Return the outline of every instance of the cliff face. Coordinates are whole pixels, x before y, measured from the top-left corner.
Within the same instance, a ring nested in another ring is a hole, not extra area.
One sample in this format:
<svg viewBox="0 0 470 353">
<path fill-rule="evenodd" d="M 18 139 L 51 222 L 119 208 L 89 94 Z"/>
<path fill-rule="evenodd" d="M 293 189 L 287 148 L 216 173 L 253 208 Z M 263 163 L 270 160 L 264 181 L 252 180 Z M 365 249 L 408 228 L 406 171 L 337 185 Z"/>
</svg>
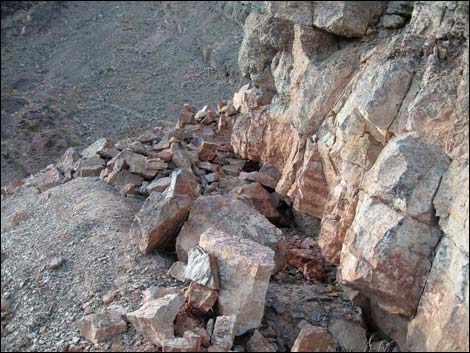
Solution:
<svg viewBox="0 0 470 353">
<path fill-rule="evenodd" d="M 245 22 L 244 38 L 239 55 L 240 70 L 251 82 L 234 95 L 234 105 L 242 112 L 233 129 L 232 146 L 244 158 L 271 163 L 283 174 L 276 189 L 296 210 L 321 219 L 320 245 L 325 259 L 339 266 L 338 280 L 368 298 L 372 312 L 382 312 L 376 324 L 400 343 L 402 350 L 468 350 L 469 192 L 468 169 L 469 85 L 468 62 L 468 4 L 463 2 L 328 2 L 309 2 L 267 2 L 263 11 L 250 13 Z M 394 330 L 387 328 L 393 322 Z"/>
</svg>

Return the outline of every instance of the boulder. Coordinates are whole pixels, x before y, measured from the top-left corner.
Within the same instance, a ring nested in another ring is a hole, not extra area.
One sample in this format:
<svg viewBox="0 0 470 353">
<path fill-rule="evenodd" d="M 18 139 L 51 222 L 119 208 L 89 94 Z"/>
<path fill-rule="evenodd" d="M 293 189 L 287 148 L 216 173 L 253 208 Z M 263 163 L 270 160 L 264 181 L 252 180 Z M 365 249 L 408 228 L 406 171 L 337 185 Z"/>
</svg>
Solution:
<svg viewBox="0 0 470 353">
<path fill-rule="evenodd" d="M 236 323 L 237 319 L 235 315 L 231 315 L 227 316 L 218 316 L 216 319 L 211 339 L 211 342 L 213 346 L 215 345 L 220 347 L 227 351 L 230 350 L 233 345 L 234 340 L 236 333 Z"/>
<path fill-rule="evenodd" d="M 212 309 L 216 302 L 218 297 L 218 293 L 217 291 L 206 286 L 200 284 L 196 282 L 191 282 L 185 293 L 185 306 L 188 311 L 194 315 L 200 315 L 202 316 L 212 312 Z"/>
<path fill-rule="evenodd" d="M 339 36 L 352 37 L 362 37 L 365 33 L 368 26 L 374 16 L 378 16 L 384 11 L 384 2 L 380 1 L 372 1 L 368 2 L 356 1 L 317 1 L 314 3 L 313 16 L 313 24 L 314 26 Z"/>
<path fill-rule="evenodd" d="M 274 260 L 274 251 L 267 247 L 250 240 L 237 238 L 212 228 L 204 232 L 200 238 L 200 246 L 211 255 L 216 256 L 218 264 L 221 288 L 219 293 L 218 306 L 219 313 L 223 315 L 236 315 L 236 334 L 240 335 L 260 325 L 264 313 L 265 299 L 270 277 L 275 265 Z"/>
<path fill-rule="evenodd" d="M 336 352 L 336 342 L 334 338 L 329 334 L 326 328 L 308 325 L 305 325 L 301 330 L 290 352 Z"/>
<path fill-rule="evenodd" d="M 146 254 L 156 248 L 161 249 L 168 249 L 174 246 L 176 237 L 190 210 L 194 200 L 197 196 L 197 186 L 194 174 L 190 171 L 186 169 L 173 172 L 171 178 L 171 183 L 164 193 L 158 193 L 154 192 L 149 196 L 136 216 L 131 228 L 131 234 L 134 236 L 138 243 L 139 250 Z"/>
<path fill-rule="evenodd" d="M 174 338 L 174 332 L 173 323 L 184 302 L 184 296 L 180 294 L 170 294 L 158 299 L 150 301 L 136 311 L 127 314 L 127 318 L 136 329 L 140 333 L 153 344 L 159 346 L 163 346 L 164 342 Z"/>
<path fill-rule="evenodd" d="M 276 271 L 282 269 L 285 265 L 287 249 L 287 244 L 281 231 L 274 226 L 260 213 L 246 202 L 229 195 L 205 195 L 198 198 L 195 202 L 191 210 L 188 220 L 184 225 L 177 239 L 176 245 L 176 249 L 179 260 L 187 263 L 187 254 L 190 249 L 198 245 L 201 234 L 211 227 L 215 228 L 239 239 L 249 239 L 261 244 L 269 247 L 275 251 L 276 255 Z"/>
<path fill-rule="evenodd" d="M 185 270 L 184 275 L 185 279 L 190 280 L 197 283 L 208 287 L 214 289 L 220 289 L 220 284 L 218 270 L 217 259 L 206 252 L 201 247 L 197 246 L 188 251 L 188 264 Z"/>
<path fill-rule="evenodd" d="M 127 324 L 121 317 L 121 315 L 114 312 L 105 312 L 97 314 L 85 316 L 80 323 L 80 335 L 95 344 L 100 343 L 127 330 Z"/>
</svg>

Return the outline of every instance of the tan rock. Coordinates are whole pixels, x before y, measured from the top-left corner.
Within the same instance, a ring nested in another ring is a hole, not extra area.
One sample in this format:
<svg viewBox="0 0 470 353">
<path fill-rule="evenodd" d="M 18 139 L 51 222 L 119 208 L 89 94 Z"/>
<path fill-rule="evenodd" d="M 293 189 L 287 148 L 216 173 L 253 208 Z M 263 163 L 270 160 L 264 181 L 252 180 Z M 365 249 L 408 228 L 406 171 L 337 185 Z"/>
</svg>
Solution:
<svg viewBox="0 0 470 353">
<path fill-rule="evenodd" d="M 66 261 L 65 257 L 61 256 L 57 256 L 50 260 L 48 267 L 50 270 L 54 270 L 62 266 Z"/>
<path fill-rule="evenodd" d="M 250 352 L 275 352 L 275 351 L 272 346 L 264 336 L 256 329 L 253 333 L 252 337 L 248 340 L 247 345 L 247 350 Z"/>
<path fill-rule="evenodd" d="M 256 242 L 269 247 L 275 251 L 276 271 L 282 269 L 286 263 L 287 244 L 281 231 L 274 226 L 262 215 L 259 212 L 244 201 L 228 195 L 206 195 L 198 198 L 195 202 L 191 210 L 188 220 L 181 230 L 176 242 L 176 249 L 178 257 L 181 261 L 187 262 L 187 254 L 190 249 L 198 245 L 201 234 L 211 227 L 222 231 L 239 239 L 250 239 Z"/>
<path fill-rule="evenodd" d="M 271 221 L 275 222 L 279 222 L 281 216 L 272 203 L 270 195 L 261 185 L 260 183 L 256 182 L 251 184 L 240 186 L 230 191 L 230 193 L 235 195 L 240 198 L 248 200 L 258 211 Z"/>
<path fill-rule="evenodd" d="M 136 216 L 131 228 L 131 232 L 137 241 L 140 251 L 147 254 L 156 248 L 163 249 L 167 249 L 173 247 L 178 233 L 188 214 L 193 202 L 197 195 L 196 182 L 194 174 L 188 170 L 177 170 L 171 176 L 172 180 L 170 185 L 163 194 L 154 192 L 149 196 Z"/>
<path fill-rule="evenodd" d="M 200 246 L 210 254 L 217 258 L 221 286 L 218 302 L 218 311 L 223 315 L 236 315 L 236 330 L 238 336 L 251 329 L 256 328 L 260 325 L 264 313 L 265 297 L 271 275 L 274 268 L 274 253 L 271 249 L 247 239 L 239 239 L 212 228 L 202 234 L 200 240 Z"/>
<path fill-rule="evenodd" d="M 170 294 L 160 298 L 149 302 L 136 311 L 127 314 L 127 318 L 136 329 L 139 332 L 152 343 L 158 346 L 163 346 L 165 341 L 174 338 L 174 332 L 173 323 L 177 314 L 184 303 L 184 299 L 183 295 L 177 294 Z"/>
<path fill-rule="evenodd" d="M 121 317 L 121 315 L 111 312 L 105 312 L 103 313 L 85 316 L 80 323 L 80 335 L 95 344 L 102 342 L 123 332 L 127 331 L 127 324 Z"/>
<path fill-rule="evenodd" d="M 204 315 L 212 311 L 218 297 L 218 292 L 215 290 L 192 281 L 185 293 L 185 305 L 188 311 L 196 315 Z"/>
<path fill-rule="evenodd" d="M 169 339 L 165 340 L 163 346 L 162 351 L 165 352 L 199 352 L 200 350 L 200 343 L 198 347 L 197 342 L 191 341 L 185 338 L 172 338 L 174 339 Z"/>
<path fill-rule="evenodd" d="M 326 328 L 307 325 L 302 328 L 290 352 L 336 352 L 336 342 L 334 338 L 329 334 Z"/>
<path fill-rule="evenodd" d="M 211 345 L 210 340 L 210 336 L 206 330 L 202 327 L 196 327 L 191 330 L 200 337 L 201 337 L 201 342 L 202 346 L 207 348 L 208 347 Z"/>
<path fill-rule="evenodd" d="M 208 347 L 207 351 L 210 352 L 227 352 L 230 350 L 218 345 L 210 345 L 212 346 Z"/>
<path fill-rule="evenodd" d="M 211 339 L 211 342 L 213 346 L 215 345 L 220 347 L 223 349 L 229 350 L 233 346 L 233 342 L 236 334 L 236 325 L 237 317 L 234 315 L 230 315 L 228 316 L 218 316 L 215 322 L 214 329 Z"/>
</svg>

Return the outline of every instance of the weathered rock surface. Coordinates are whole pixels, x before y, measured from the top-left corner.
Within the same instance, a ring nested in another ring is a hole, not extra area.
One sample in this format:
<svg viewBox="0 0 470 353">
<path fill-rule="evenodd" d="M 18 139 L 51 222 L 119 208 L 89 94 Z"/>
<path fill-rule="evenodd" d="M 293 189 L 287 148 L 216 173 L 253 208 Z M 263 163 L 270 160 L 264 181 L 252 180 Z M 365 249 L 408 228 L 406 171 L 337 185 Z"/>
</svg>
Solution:
<svg viewBox="0 0 470 353">
<path fill-rule="evenodd" d="M 138 331 L 151 342 L 158 346 L 162 346 L 166 340 L 174 338 L 174 332 L 173 323 L 184 302 L 184 296 L 180 294 L 170 294 L 161 298 L 147 302 L 146 305 L 135 311 L 127 314 L 127 318 L 136 329 Z"/>
<path fill-rule="evenodd" d="M 212 227 L 230 235 L 238 239 L 248 239 L 272 248 L 276 254 L 276 268 L 280 270 L 285 262 L 286 248 L 286 244 L 283 238 L 282 232 L 274 226 L 262 215 L 255 209 L 244 201 L 228 195 L 206 195 L 198 198 L 195 202 L 190 212 L 188 220 L 184 225 L 176 241 L 176 250 L 180 261 L 187 262 L 187 254 L 189 250 L 198 244 L 202 233 Z"/>
<path fill-rule="evenodd" d="M 210 254 L 216 257 L 219 268 L 220 281 L 221 287 L 218 302 L 218 311 L 223 315 L 236 315 L 236 334 L 240 335 L 260 325 L 264 312 L 265 297 L 272 271 L 274 267 L 274 252 L 269 248 L 247 239 L 241 239 L 227 234 L 213 228 L 202 233 L 199 245 Z"/>
<path fill-rule="evenodd" d="M 153 192 L 146 201 L 137 215 L 131 229 L 133 236 L 137 240 L 140 251 L 144 253 L 148 253 L 156 248 L 163 249 L 167 249 L 174 246 L 176 237 L 187 216 L 195 198 L 198 192 L 195 177 L 191 171 L 185 169 L 173 172 L 171 183 L 164 193 L 159 193 Z"/>
</svg>

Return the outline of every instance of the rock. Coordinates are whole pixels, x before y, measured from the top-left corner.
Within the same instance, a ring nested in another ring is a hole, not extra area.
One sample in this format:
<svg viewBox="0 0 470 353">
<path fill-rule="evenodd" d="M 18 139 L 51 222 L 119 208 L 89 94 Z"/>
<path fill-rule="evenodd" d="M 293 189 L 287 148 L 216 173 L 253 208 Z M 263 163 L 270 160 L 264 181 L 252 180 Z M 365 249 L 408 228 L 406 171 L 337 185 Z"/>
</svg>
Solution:
<svg viewBox="0 0 470 353">
<path fill-rule="evenodd" d="M 308 325 L 305 325 L 302 329 L 297 338 L 290 352 L 336 352 L 336 342 L 334 338 L 330 336 L 326 328 Z"/>
<path fill-rule="evenodd" d="M 44 171 L 39 177 L 36 182 L 36 185 L 40 192 L 43 192 L 48 189 L 56 186 L 61 184 L 63 180 L 63 176 L 59 169 L 52 165 L 50 165 L 44 169 Z"/>
<path fill-rule="evenodd" d="M 399 15 L 387 14 L 382 17 L 383 25 L 384 28 L 391 29 L 396 29 L 400 28 L 404 26 L 406 22 L 405 18 Z"/>
<path fill-rule="evenodd" d="M 247 182 L 245 181 L 239 180 L 241 179 L 237 176 L 222 176 L 219 180 L 219 188 L 222 189 L 227 192 L 228 191 L 232 190 L 237 187 L 240 186 L 247 184 Z"/>
<path fill-rule="evenodd" d="M 195 117 L 196 109 L 190 104 L 184 104 L 184 106 L 180 114 L 178 121 L 178 128 L 182 128 L 186 126 L 187 125 L 192 125 L 196 123 Z"/>
<path fill-rule="evenodd" d="M 143 177 L 139 175 L 133 174 L 127 170 L 120 170 L 118 171 L 113 171 L 107 176 L 106 176 L 104 180 L 120 189 L 128 185 L 133 185 L 137 186 L 141 185 L 144 179 Z"/>
<path fill-rule="evenodd" d="M 154 300 L 158 299 L 170 294 L 181 294 L 182 290 L 176 287 L 172 287 L 168 288 L 164 287 L 152 286 L 144 291 L 143 292 L 143 304 L 144 306 L 151 301 Z"/>
<path fill-rule="evenodd" d="M 326 279 L 326 274 L 324 268 L 320 263 L 318 260 L 314 259 L 304 264 L 303 271 L 304 277 L 310 280 L 322 281 Z"/>
<path fill-rule="evenodd" d="M 336 340 L 339 346 L 341 346 L 345 351 L 358 352 L 362 352 L 367 351 L 368 347 L 368 341 L 366 335 L 366 331 L 363 327 L 358 324 L 348 320 L 336 319 L 331 323 L 331 321 L 327 329 L 330 333 Z"/>
<path fill-rule="evenodd" d="M 198 245 L 201 234 L 211 227 L 219 230 L 240 239 L 249 239 L 261 244 L 269 247 L 275 251 L 276 255 L 276 271 L 282 269 L 285 264 L 287 251 L 287 244 L 281 231 L 274 226 L 262 215 L 255 209 L 244 201 L 228 195 L 205 195 L 198 198 L 195 202 L 192 208 L 188 219 L 177 238 L 176 247 L 177 254 L 180 261 L 187 262 L 187 254 L 190 249 Z"/>
<path fill-rule="evenodd" d="M 199 159 L 202 161 L 210 161 L 214 159 L 216 155 L 217 147 L 218 147 L 217 143 L 210 142 L 205 140 L 203 140 L 198 148 L 199 155 Z"/>
<path fill-rule="evenodd" d="M 185 305 L 188 311 L 195 315 L 200 315 L 202 316 L 212 312 L 212 309 L 216 302 L 218 297 L 218 292 L 215 290 L 192 281 L 185 293 Z"/>
<path fill-rule="evenodd" d="M 256 182 L 251 184 L 240 186 L 230 191 L 231 194 L 237 195 L 237 197 L 245 199 L 252 203 L 255 208 L 268 219 L 273 222 L 280 222 L 281 216 L 272 203 L 270 195 L 261 185 L 260 183 Z"/>
<path fill-rule="evenodd" d="M 108 154 L 106 153 L 107 149 L 114 148 L 114 143 L 110 140 L 105 138 L 101 138 L 96 141 L 91 145 L 82 151 L 81 154 L 82 158 L 89 158 L 97 156 L 95 155 L 100 155 L 100 153 L 104 153 L 103 157 L 105 157 L 110 158 Z"/>
<path fill-rule="evenodd" d="M 214 327 L 214 319 L 209 319 L 206 325 L 206 330 L 210 336 L 212 336 Z"/>
<path fill-rule="evenodd" d="M 168 249 L 173 247 L 175 242 L 176 237 L 190 210 L 194 200 L 197 196 L 197 186 L 194 174 L 188 170 L 178 170 L 172 173 L 170 185 L 163 194 L 154 192 L 149 196 L 136 216 L 131 228 L 131 233 L 137 240 L 140 252 L 147 254 L 156 248 L 161 249 Z"/>
<path fill-rule="evenodd" d="M 248 340 L 247 345 L 247 350 L 250 352 L 275 352 L 275 351 L 272 346 L 264 336 L 256 329 L 255 329 L 253 334 L 251 338 Z"/>
<path fill-rule="evenodd" d="M 431 267 L 431 255 L 441 236 L 440 230 L 432 224 L 433 214 L 432 199 L 438 187 L 440 179 L 448 165 L 448 159 L 438 147 L 422 144 L 412 135 L 404 135 L 391 140 L 381 153 L 372 169 L 365 175 L 363 180 L 364 190 L 357 207 L 355 220 L 346 235 L 341 256 L 341 282 L 364 293 L 389 312 L 409 316 L 414 315 L 422 292 L 426 277 Z"/>
<path fill-rule="evenodd" d="M 186 279 L 208 287 L 214 289 L 220 289 L 220 283 L 219 279 L 218 270 L 217 259 L 206 252 L 201 247 L 197 246 L 188 251 L 188 264 L 185 270 L 184 275 Z"/>
<path fill-rule="evenodd" d="M 153 192 L 157 192 L 161 193 L 165 191 L 169 186 L 171 183 L 171 178 L 169 177 L 165 177 L 158 179 L 154 180 L 145 187 L 145 191 L 149 194 Z"/>
<path fill-rule="evenodd" d="M 183 336 L 185 332 L 190 331 L 191 331 L 196 328 L 205 326 L 204 325 L 204 323 L 200 321 L 195 318 L 189 316 L 188 313 L 184 312 L 179 312 L 181 313 L 178 313 L 174 322 L 174 327 L 175 335 L 179 337 Z"/>
<path fill-rule="evenodd" d="M 218 305 L 219 313 L 223 315 L 236 315 L 236 330 L 238 336 L 251 329 L 256 328 L 260 325 L 264 313 L 265 297 L 271 275 L 274 268 L 274 252 L 269 248 L 247 239 L 238 239 L 232 235 L 226 234 L 219 230 L 212 228 L 202 234 L 200 240 L 200 246 L 210 254 L 217 258 L 221 287 L 219 294 Z"/>
<path fill-rule="evenodd" d="M 167 273 L 169 276 L 174 278 L 182 282 L 185 282 L 186 280 L 185 274 L 186 270 L 186 264 L 182 262 L 175 262 L 168 271 Z"/>
<path fill-rule="evenodd" d="M 314 3 L 313 18 L 313 25 L 319 28 L 332 33 L 336 35 L 348 37 L 363 37 L 368 26 L 373 17 L 379 15 L 384 11 L 383 2 L 379 1 L 373 1 L 366 3 L 358 1 L 339 1 L 335 2 L 323 1 L 318 1 Z"/>
<path fill-rule="evenodd" d="M 29 215 L 24 211 L 18 211 L 17 213 L 16 211 L 11 220 L 12 227 L 13 226 L 15 226 L 22 222 L 26 221 L 29 217 Z"/>
<path fill-rule="evenodd" d="M 233 345 L 234 340 L 236 333 L 236 323 L 237 319 L 236 315 L 231 315 L 227 316 L 218 316 L 215 321 L 214 330 L 212 335 L 211 340 L 212 345 L 216 345 L 226 350 L 230 350 Z"/>
<path fill-rule="evenodd" d="M 81 177 L 85 177 L 100 176 L 101 171 L 105 169 L 106 161 L 102 158 L 96 155 L 94 156 L 80 159 L 75 166 L 75 170 L 77 171 L 77 175 Z"/>
<path fill-rule="evenodd" d="M 150 301 L 139 309 L 131 313 L 127 314 L 127 318 L 136 329 L 141 334 L 152 343 L 158 346 L 163 346 L 164 342 L 174 338 L 174 332 L 173 323 L 177 314 L 184 303 L 184 299 L 183 295 L 177 294 L 170 294 L 161 298 Z"/>
<path fill-rule="evenodd" d="M 85 316 L 80 323 L 80 335 L 95 344 L 100 343 L 123 332 L 127 331 L 127 324 L 121 317 L 121 315 L 111 312 L 105 312 L 103 313 Z"/>
<path fill-rule="evenodd" d="M 54 270 L 62 266 L 66 261 L 65 257 L 61 256 L 56 256 L 58 257 L 55 257 L 50 261 L 48 266 L 50 270 Z"/>
<path fill-rule="evenodd" d="M 254 171 L 256 172 L 241 172 L 239 176 L 241 180 L 248 180 L 253 182 L 257 182 L 272 189 L 275 189 L 277 184 L 277 180 L 273 179 L 270 175 L 263 173 L 258 172 Z"/>
</svg>

